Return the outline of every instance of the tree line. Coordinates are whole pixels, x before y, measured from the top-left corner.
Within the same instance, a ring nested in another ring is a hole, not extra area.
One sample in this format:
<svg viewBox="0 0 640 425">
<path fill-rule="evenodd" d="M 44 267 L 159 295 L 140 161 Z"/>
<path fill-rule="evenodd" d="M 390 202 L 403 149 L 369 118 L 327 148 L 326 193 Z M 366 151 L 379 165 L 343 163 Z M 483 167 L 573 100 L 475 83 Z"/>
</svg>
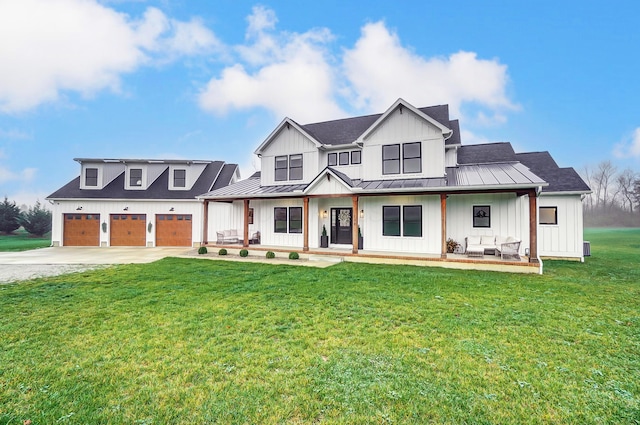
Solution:
<svg viewBox="0 0 640 425">
<path fill-rule="evenodd" d="M 52 222 L 52 217 L 51 212 L 42 206 L 38 200 L 34 206 L 29 208 L 22 212 L 13 200 L 11 203 L 5 195 L 4 201 L 0 205 L 0 232 L 7 234 L 11 234 L 22 226 L 30 235 L 41 237 L 51 230 Z"/>
<path fill-rule="evenodd" d="M 620 170 L 610 161 L 606 160 L 601 162 L 594 167 L 585 166 L 582 176 L 593 192 L 584 199 L 585 224 L 587 227 L 602 226 L 626 226 L 640 227 L 640 174 L 628 168 Z"/>
</svg>

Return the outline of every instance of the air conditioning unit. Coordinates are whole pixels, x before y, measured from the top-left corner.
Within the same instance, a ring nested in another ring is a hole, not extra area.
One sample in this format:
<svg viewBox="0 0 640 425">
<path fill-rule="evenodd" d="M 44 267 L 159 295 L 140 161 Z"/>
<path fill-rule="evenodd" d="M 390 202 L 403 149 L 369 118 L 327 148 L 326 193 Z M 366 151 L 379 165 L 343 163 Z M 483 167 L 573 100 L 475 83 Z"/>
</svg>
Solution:
<svg viewBox="0 0 640 425">
<path fill-rule="evenodd" d="M 588 241 L 584 241 L 583 244 L 583 254 L 585 257 L 590 256 L 591 256 L 591 249 L 590 242 Z"/>
</svg>

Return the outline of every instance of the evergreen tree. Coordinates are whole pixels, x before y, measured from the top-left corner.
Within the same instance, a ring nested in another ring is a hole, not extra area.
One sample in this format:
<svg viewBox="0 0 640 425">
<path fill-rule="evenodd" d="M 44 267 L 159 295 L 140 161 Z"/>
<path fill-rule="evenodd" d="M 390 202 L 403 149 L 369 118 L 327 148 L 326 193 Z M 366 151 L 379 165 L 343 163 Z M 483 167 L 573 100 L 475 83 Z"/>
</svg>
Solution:
<svg viewBox="0 0 640 425">
<path fill-rule="evenodd" d="M 42 207 L 42 206 L 38 200 L 34 207 L 28 209 L 28 211 L 22 214 L 20 219 L 20 223 L 29 234 L 40 237 L 51 230 L 52 222 L 52 215 L 50 211 Z"/>
<path fill-rule="evenodd" d="M 4 202 L 0 203 L 0 232 L 3 232 L 7 234 L 11 233 L 16 230 L 20 227 L 20 219 L 21 213 L 15 202 L 9 202 L 7 197 L 5 195 Z"/>
</svg>

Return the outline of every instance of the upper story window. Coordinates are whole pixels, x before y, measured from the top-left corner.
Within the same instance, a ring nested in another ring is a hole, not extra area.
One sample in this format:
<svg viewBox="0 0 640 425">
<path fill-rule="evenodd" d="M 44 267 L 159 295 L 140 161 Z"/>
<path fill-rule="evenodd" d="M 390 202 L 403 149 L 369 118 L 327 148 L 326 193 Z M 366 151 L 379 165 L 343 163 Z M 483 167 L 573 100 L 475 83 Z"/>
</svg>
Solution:
<svg viewBox="0 0 640 425">
<path fill-rule="evenodd" d="M 288 173 L 288 156 L 275 156 L 275 181 L 284 181 L 288 180 L 287 171 Z"/>
<path fill-rule="evenodd" d="M 387 145 L 382 145 L 382 168 L 383 174 L 400 174 L 401 170 L 400 166 L 402 161 L 402 173 L 418 173 L 422 172 L 421 147 L 421 142 L 415 142 L 402 144 L 402 157 L 401 154 L 401 144 Z"/>
<path fill-rule="evenodd" d="M 361 164 L 361 151 L 346 151 L 348 152 L 330 153 L 328 155 L 328 166 L 334 166 L 341 165 L 339 166 L 350 165 L 354 165 Z"/>
<path fill-rule="evenodd" d="M 421 173 L 421 145 L 420 141 L 415 143 L 406 143 L 402 145 L 403 151 L 403 173 Z"/>
<path fill-rule="evenodd" d="M 94 187 L 98 185 L 98 169 L 96 168 L 86 168 L 85 171 L 85 186 L 94 186 Z"/>
<path fill-rule="evenodd" d="M 396 144 L 394 145 L 386 145 L 382 146 L 382 168 L 383 174 L 400 174 L 400 144 Z"/>
<path fill-rule="evenodd" d="M 174 170 L 173 182 L 173 186 L 182 188 L 186 187 L 186 170 L 182 169 L 178 169 Z"/>
<path fill-rule="evenodd" d="M 303 180 L 303 154 L 297 154 L 295 155 L 289 155 L 289 180 Z"/>
<path fill-rule="evenodd" d="M 138 168 L 134 168 L 136 169 L 130 169 L 129 172 L 129 185 L 133 187 L 135 186 L 138 187 L 142 186 L 142 169 Z"/>
<path fill-rule="evenodd" d="M 283 156 L 275 156 L 275 181 L 298 180 L 303 180 L 303 154 L 293 154 L 295 155 Z"/>
</svg>

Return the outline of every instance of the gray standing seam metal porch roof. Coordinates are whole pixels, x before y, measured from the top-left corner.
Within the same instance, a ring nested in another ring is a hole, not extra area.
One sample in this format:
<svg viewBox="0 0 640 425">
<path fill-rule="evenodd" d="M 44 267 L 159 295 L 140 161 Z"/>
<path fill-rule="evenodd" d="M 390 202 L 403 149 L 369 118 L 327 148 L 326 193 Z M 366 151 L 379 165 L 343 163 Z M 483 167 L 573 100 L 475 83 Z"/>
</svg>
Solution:
<svg viewBox="0 0 640 425">
<path fill-rule="evenodd" d="M 329 167 L 322 171 L 318 176 L 331 172 L 344 181 L 352 190 L 353 194 L 372 194 L 390 192 L 394 193 L 413 192 L 447 192 L 452 193 L 463 190 L 483 190 L 537 188 L 548 184 L 519 162 L 505 162 L 489 164 L 473 164 L 447 168 L 447 177 L 439 178 L 411 178 L 366 181 L 362 180 L 353 180 L 342 173 Z M 222 199 L 267 198 L 278 196 L 289 197 L 303 196 L 305 191 L 310 184 L 260 186 L 260 176 L 250 178 L 231 185 L 199 196 L 203 199 Z"/>
<path fill-rule="evenodd" d="M 190 190 L 169 190 L 169 166 L 165 169 L 157 179 L 145 190 L 125 190 L 125 175 L 124 171 L 102 189 L 80 189 L 80 175 L 50 195 L 46 199 L 58 200 L 67 199 L 113 199 L 168 200 L 177 199 L 194 200 L 199 194 L 228 185 L 238 166 L 234 164 L 226 164 L 222 161 L 211 161 L 206 166 Z"/>
</svg>

